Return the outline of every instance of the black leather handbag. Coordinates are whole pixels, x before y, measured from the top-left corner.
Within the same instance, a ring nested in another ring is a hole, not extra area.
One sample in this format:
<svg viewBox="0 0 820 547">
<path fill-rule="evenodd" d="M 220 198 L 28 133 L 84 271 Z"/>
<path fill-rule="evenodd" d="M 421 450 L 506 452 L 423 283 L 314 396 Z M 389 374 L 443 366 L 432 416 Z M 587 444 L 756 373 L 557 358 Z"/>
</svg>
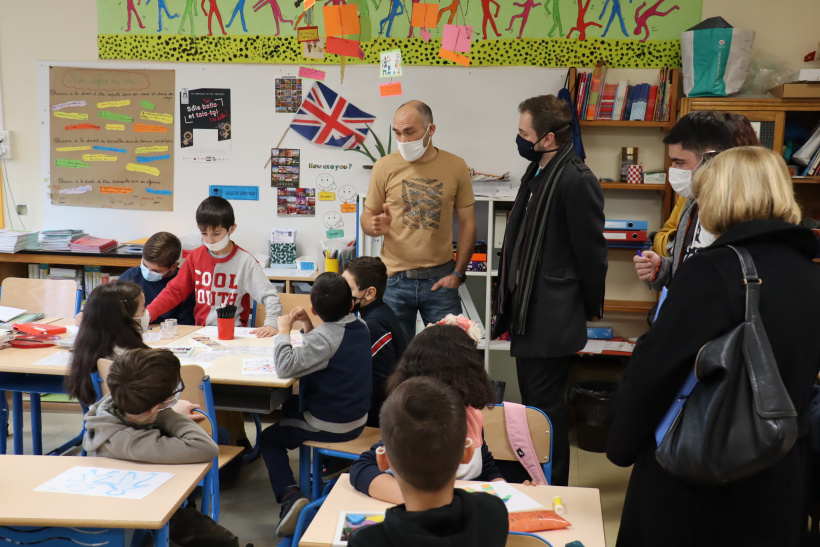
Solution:
<svg viewBox="0 0 820 547">
<path fill-rule="evenodd" d="M 656 450 L 656 459 L 665 470 L 681 478 L 704 484 L 722 484 L 746 478 L 774 464 L 787 454 L 798 436 L 797 414 L 782 380 L 758 310 L 761 283 L 751 257 L 745 248 L 730 246 L 740 259 L 746 288 L 746 313 L 744 322 L 726 334 L 704 345 L 696 356 L 695 371 L 698 381 L 686 400 L 669 430 Z"/>
</svg>

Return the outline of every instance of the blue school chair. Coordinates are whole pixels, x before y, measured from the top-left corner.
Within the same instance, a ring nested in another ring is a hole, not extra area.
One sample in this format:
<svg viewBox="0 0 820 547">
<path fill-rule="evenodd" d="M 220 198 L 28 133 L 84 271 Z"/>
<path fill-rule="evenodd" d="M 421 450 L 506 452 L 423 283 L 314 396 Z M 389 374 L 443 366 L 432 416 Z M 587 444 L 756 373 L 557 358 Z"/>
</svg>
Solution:
<svg viewBox="0 0 820 547">
<path fill-rule="evenodd" d="M 335 443 L 331 442 L 307 441 L 300 446 L 299 468 L 300 472 L 300 487 L 304 493 L 311 492 L 311 496 L 314 500 L 319 497 L 323 484 L 322 478 L 323 460 L 324 456 L 340 458 L 355 462 L 363 452 L 370 450 L 371 446 L 379 442 L 381 435 L 379 428 L 365 427 L 358 438 L 348 441 Z"/>
<path fill-rule="evenodd" d="M 325 501 L 330 491 L 335 483 L 335 479 L 326 485 L 321 497 L 311 502 L 303 508 L 298 518 L 295 532 L 293 536 L 284 538 L 279 542 L 279 547 L 287 547 L 298 546 L 302 536 L 307 529 Z"/>
<path fill-rule="evenodd" d="M 210 379 L 199 365 L 182 365 L 181 370 L 181 376 L 185 388 L 180 395 L 181 399 L 187 400 L 200 406 L 199 412 L 208 418 L 199 423 L 217 443 L 217 424 Z M 201 512 L 209 516 L 218 523 L 220 512 L 219 469 L 238 456 L 243 449 L 237 446 L 229 446 L 219 445 L 219 455 L 213 460 L 212 465 L 201 484 L 203 489 L 201 507 Z M 95 380 L 95 390 L 100 398 L 108 393 L 105 381 L 112 362 L 106 359 L 98 359 L 98 372 L 91 375 Z"/>
<path fill-rule="evenodd" d="M 484 421 L 484 438 L 494 459 L 506 461 L 519 461 L 509 442 L 503 404 L 498 404 L 482 410 Z M 551 422 L 546 414 L 538 408 L 527 406 L 526 412 L 528 427 L 536 454 L 548 483 L 551 483 L 552 459 Z"/>
</svg>

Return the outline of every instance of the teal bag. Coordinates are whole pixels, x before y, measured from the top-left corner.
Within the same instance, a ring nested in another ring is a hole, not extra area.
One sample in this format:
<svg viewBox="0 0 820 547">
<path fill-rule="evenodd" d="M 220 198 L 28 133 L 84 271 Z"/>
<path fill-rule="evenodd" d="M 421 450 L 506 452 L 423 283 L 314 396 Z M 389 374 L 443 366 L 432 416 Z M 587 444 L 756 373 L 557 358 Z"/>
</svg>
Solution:
<svg viewBox="0 0 820 547">
<path fill-rule="evenodd" d="M 690 97 L 725 96 L 738 92 L 742 87 L 749 72 L 750 56 L 755 34 L 752 30 L 730 28 L 701 28 L 683 32 L 681 44 L 682 51 L 683 81 L 684 93 Z"/>
</svg>

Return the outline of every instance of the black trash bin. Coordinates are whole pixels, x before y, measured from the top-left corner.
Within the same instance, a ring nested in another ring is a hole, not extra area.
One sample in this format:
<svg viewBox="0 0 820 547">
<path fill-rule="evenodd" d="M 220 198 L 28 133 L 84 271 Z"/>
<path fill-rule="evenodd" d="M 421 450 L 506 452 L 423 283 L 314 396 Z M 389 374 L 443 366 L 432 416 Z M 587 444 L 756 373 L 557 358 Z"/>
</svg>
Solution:
<svg viewBox="0 0 820 547">
<path fill-rule="evenodd" d="M 573 399 L 577 416 L 578 446 L 584 450 L 594 452 L 605 452 L 611 424 L 614 418 L 614 399 L 617 388 L 617 383 L 604 381 L 579 382 L 573 386 Z"/>
</svg>

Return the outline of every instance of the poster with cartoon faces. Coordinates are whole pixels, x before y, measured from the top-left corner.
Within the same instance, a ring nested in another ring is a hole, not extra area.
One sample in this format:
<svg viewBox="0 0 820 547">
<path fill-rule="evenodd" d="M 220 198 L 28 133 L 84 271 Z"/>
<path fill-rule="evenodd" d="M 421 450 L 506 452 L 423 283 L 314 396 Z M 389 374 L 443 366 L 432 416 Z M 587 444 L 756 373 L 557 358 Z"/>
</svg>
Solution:
<svg viewBox="0 0 820 547">
<path fill-rule="evenodd" d="M 323 217 L 323 221 L 324 225 L 328 230 L 333 229 L 339 229 L 343 228 L 344 224 L 342 220 L 341 213 L 335 211 L 331 211 L 326 213 Z"/>
<path fill-rule="evenodd" d="M 338 194 L 340 202 L 341 201 L 348 204 L 353 204 L 357 202 L 358 193 L 354 187 L 350 185 L 344 185 L 339 188 Z"/>
</svg>

